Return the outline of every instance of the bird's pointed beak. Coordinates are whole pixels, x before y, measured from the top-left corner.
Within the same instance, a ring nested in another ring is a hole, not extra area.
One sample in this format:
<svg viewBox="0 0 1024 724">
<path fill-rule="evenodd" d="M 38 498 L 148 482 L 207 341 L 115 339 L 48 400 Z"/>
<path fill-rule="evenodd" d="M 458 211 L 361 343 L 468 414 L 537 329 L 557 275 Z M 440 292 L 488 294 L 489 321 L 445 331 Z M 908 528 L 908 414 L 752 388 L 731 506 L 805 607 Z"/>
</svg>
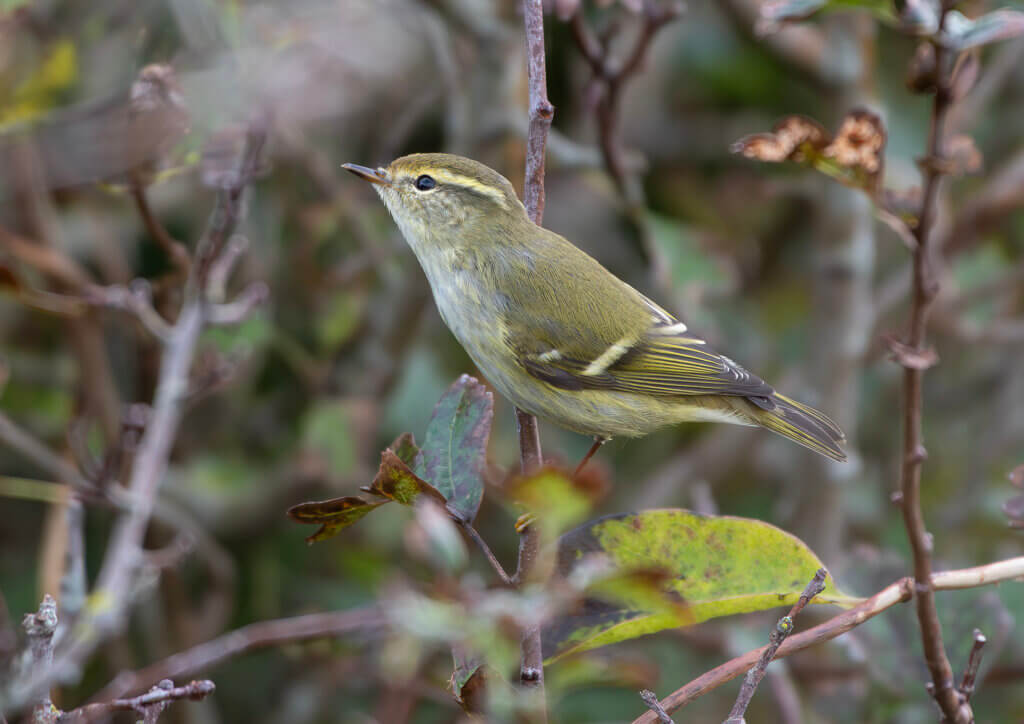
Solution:
<svg viewBox="0 0 1024 724">
<path fill-rule="evenodd" d="M 371 183 L 390 187 L 391 183 L 386 170 L 382 168 L 374 169 L 351 163 L 345 163 L 341 167 Z"/>
</svg>

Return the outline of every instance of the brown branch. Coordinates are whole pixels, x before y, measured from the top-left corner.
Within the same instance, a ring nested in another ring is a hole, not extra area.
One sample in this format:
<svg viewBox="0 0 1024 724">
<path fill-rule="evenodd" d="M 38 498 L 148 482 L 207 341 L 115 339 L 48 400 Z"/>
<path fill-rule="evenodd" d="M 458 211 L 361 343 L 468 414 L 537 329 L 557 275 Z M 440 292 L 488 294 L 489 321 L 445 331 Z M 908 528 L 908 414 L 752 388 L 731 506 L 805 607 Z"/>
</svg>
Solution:
<svg viewBox="0 0 1024 724">
<path fill-rule="evenodd" d="M 166 658 L 137 671 L 122 672 L 93 697 L 93 701 L 115 698 L 144 689 L 163 679 L 191 676 L 209 669 L 226 660 L 253 650 L 315 639 L 332 637 L 360 632 L 369 633 L 385 626 L 385 620 L 379 611 L 365 608 L 345 611 L 310 614 L 301 616 L 257 622 L 234 630 Z"/>
<path fill-rule="evenodd" d="M 787 615 L 780 619 L 770 635 L 768 645 L 764 649 L 755 666 L 748 671 L 736 700 L 725 724 L 742 724 L 746 710 L 767 670 L 768 666 L 775 657 L 779 648 L 793 630 L 795 618 L 813 598 L 824 590 L 827 571 L 823 568 L 819 568 Z"/>
<path fill-rule="evenodd" d="M 861 603 L 810 629 L 787 638 L 779 648 L 775 658 L 782 658 L 840 636 L 894 606 L 911 600 L 914 596 L 914 581 L 908 577 L 895 582 Z M 762 647 L 734 658 L 692 680 L 660 701 L 666 712 L 671 713 L 727 682 L 742 675 L 756 664 L 767 647 Z M 976 567 L 936 573 L 932 578 L 932 590 L 959 590 L 1021 579 L 1024 575 L 1024 556 Z M 646 712 L 634 720 L 632 724 L 658 724 L 655 713 Z"/>
<path fill-rule="evenodd" d="M 140 216 L 148 232 L 167 255 L 172 264 L 184 275 L 188 273 L 191 263 L 190 256 L 184 244 L 173 238 L 152 212 L 146 193 L 146 188 L 136 174 L 131 183 L 131 193 Z"/>
<path fill-rule="evenodd" d="M 56 599 L 46 593 L 36 613 L 26 614 L 23 619 L 23 627 L 26 633 L 28 644 L 28 666 L 36 675 L 47 676 L 53 660 L 54 638 L 58 624 Z M 40 700 L 33 707 L 32 721 L 37 722 L 51 722 L 55 719 L 52 714 L 54 708 L 48 692 L 44 690 L 40 696 Z"/>
<path fill-rule="evenodd" d="M 608 58 L 608 47 L 597 39 L 585 22 L 582 9 L 577 9 L 570 21 L 570 31 L 581 54 L 590 66 L 595 81 L 601 85 L 601 94 L 595 109 L 598 126 L 599 142 L 606 170 L 625 202 L 626 214 L 636 231 L 639 251 L 650 265 L 653 279 L 660 291 L 668 296 L 671 292 L 671 281 L 668 261 L 654 242 L 646 216 L 646 202 L 639 178 L 628 166 L 625 149 L 619 143 L 622 93 L 629 79 L 640 71 L 654 39 L 659 30 L 683 13 L 683 5 L 672 1 L 662 8 L 652 0 L 645 0 L 642 27 L 631 48 L 622 61 L 617 63 Z"/>
<path fill-rule="evenodd" d="M 922 436 L 922 393 L 924 369 L 918 365 L 907 364 L 904 359 L 902 407 L 903 413 L 902 454 L 899 490 L 899 502 L 913 557 L 913 570 L 916 588 L 915 602 L 925 658 L 934 688 L 934 696 L 946 719 L 955 724 L 966 724 L 973 721 L 973 714 L 956 690 L 951 666 L 944 648 L 941 628 L 932 587 L 932 546 L 921 509 L 920 492 L 922 464 L 927 455 Z M 942 75 L 934 94 L 926 157 L 922 163 L 924 186 L 921 212 L 915 234 L 918 243 L 913 255 L 911 314 L 906 345 L 913 356 L 925 353 L 928 316 L 938 291 L 938 283 L 931 265 L 932 239 L 943 171 L 942 159 L 947 115 L 953 100 L 949 86 L 949 52 L 940 43 L 935 43 L 935 66 Z M 940 32 L 944 25 L 947 13 L 943 12 L 940 22 Z"/>
<path fill-rule="evenodd" d="M 525 35 L 526 39 L 529 115 L 524 186 L 524 202 L 531 220 L 539 226 L 542 222 L 545 202 L 544 177 L 547 138 L 553 118 L 554 108 L 547 96 L 542 0 L 523 0 Z M 522 633 L 520 684 L 535 694 L 538 703 L 534 713 L 534 721 L 547 722 L 546 707 L 544 703 L 544 677 L 540 627 L 529 627 Z M 536 418 L 526 412 L 516 409 L 523 472 L 530 472 L 539 468 L 543 460 Z M 521 532 L 517 572 L 514 579 L 518 586 L 531 580 L 540 551 L 540 532 L 537 525 L 528 525 Z"/>
<path fill-rule="evenodd" d="M 57 721 L 61 724 L 76 724 L 93 721 L 101 717 L 108 717 L 113 711 L 133 711 L 143 715 L 145 724 L 156 721 L 159 715 L 172 701 L 185 700 L 199 701 L 214 693 L 216 687 L 211 680 L 192 681 L 186 685 L 175 688 L 171 680 L 165 679 L 156 684 L 149 692 L 129 699 L 117 699 L 102 703 L 91 703 L 60 716 Z"/>
</svg>

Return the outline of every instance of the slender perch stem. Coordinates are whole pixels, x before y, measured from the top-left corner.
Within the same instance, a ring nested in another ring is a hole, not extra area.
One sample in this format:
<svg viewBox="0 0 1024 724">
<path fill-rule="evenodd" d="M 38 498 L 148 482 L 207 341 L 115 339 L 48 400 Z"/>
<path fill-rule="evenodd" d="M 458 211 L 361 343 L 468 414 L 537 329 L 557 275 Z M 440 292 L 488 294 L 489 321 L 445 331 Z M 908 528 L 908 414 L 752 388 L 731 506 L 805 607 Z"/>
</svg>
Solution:
<svg viewBox="0 0 1024 724">
<path fill-rule="evenodd" d="M 545 202 L 544 185 L 545 157 L 548 133 L 555 109 L 547 97 L 542 0 L 523 0 L 524 19 L 527 51 L 527 71 L 529 92 L 529 124 L 526 148 L 526 164 L 524 190 L 525 205 L 531 219 L 539 225 L 542 220 Z M 540 628 L 531 627 L 523 632 L 520 680 L 522 686 L 534 690 L 541 703 L 545 693 Z M 540 467 L 542 455 L 536 419 L 531 414 L 516 410 L 520 441 L 522 472 L 530 472 Z M 537 526 L 526 526 L 521 535 L 518 566 L 515 581 L 520 585 L 530 580 L 539 553 L 540 539 Z M 546 707 L 541 704 L 536 713 L 536 721 L 546 721 Z"/>
<path fill-rule="evenodd" d="M 939 78 L 934 95 L 926 157 L 923 162 L 924 188 L 919 224 L 915 230 L 917 245 L 914 250 L 910 324 L 906 342 L 907 354 L 896 356 L 904 365 L 902 402 L 903 416 L 902 453 L 899 502 L 912 552 L 915 584 L 915 604 L 926 662 L 931 675 L 935 698 L 946 719 L 957 724 L 965 724 L 974 720 L 970 708 L 956 690 L 952 669 L 944 648 L 932 584 L 932 545 L 922 514 L 920 496 L 921 468 L 926 456 L 922 433 L 922 393 L 924 365 L 909 363 L 908 356 L 920 357 L 925 353 L 927 320 L 939 287 L 930 264 L 932 238 L 943 171 L 940 162 L 944 152 L 944 127 L 952 99 L 949 89 L 948 52 L 941 44 L 935 43 L 935 65 Z"/>
</svg>

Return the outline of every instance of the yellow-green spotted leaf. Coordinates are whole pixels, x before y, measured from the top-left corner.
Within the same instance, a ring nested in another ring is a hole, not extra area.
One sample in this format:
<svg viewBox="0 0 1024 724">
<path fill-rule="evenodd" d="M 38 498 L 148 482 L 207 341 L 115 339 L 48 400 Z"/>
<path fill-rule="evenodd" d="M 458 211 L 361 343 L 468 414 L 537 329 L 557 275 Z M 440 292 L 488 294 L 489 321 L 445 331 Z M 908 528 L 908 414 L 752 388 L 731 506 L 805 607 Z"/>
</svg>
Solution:
<svg viewBox="0 0 1024 724">
<path fill-rule="evenodd" d="M 544 631 L 544 653 L 549 662 L 564 655 L 718 617 L 793 605 L 822 563 L 799 539 L 772 525 L 752 519 L 705 516 L 676 508 L 614 515 L 594 520 L 560 537 L 558 548 L 558 574 L 573 582 L 594 578 L 586 587 L 587 599 L 581 608 L 552 622 Z M 829 575 L 825 590 L 812 601 L 818 604 L 830 603 L 848 607 L 860 601 L 841 592 Z M 650 581 L 658 581 L 664 601 L 651 596 Z M 630 571 L 661 571 L 661 577 L 626 575 Z M 602 572 L 591 577 L 586 572 L 596 569 Z"/>
<path fill-rule="evenodd" d="M 413 505 L 422 494 L 435 500 L 443 507 L 446 503 L 445 498 L 438 490 L 415 474 L 396 452 L 389 448 L 381 454 L 381 464 L 377 475 L 372 483 L 365 491 L 407 505 Z"/>
<path fill-rule="evenodd" d="M 294 506 L 287 511 L 288 516 L 297 522 L 309 524 L 318 524 L 322 526 L 313 534 L 305 539 L 310 544 L 332 537 L 345 528 L 355 523 L 375 508 L 388 502 L 388 500 L 369 502 L 358 497 L 346 496 L 323 501 L 302 503 Z"/>
</svg>

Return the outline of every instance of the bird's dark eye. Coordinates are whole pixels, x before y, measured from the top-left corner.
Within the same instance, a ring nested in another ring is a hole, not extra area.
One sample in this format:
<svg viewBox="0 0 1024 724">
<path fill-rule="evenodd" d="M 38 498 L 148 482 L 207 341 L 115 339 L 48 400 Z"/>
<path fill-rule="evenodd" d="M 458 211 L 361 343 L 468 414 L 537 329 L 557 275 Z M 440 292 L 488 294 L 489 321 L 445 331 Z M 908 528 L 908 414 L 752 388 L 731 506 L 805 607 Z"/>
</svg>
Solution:
<svg viewBox="0 0 1024 724">
<path fill-rule="evenodd" d="M 414 183 L 415 188 L 421 191 L 427 191 L 436 187 L 436 181 L 431 176 L 424 174 L 417 177 Z"/>
</svg>

